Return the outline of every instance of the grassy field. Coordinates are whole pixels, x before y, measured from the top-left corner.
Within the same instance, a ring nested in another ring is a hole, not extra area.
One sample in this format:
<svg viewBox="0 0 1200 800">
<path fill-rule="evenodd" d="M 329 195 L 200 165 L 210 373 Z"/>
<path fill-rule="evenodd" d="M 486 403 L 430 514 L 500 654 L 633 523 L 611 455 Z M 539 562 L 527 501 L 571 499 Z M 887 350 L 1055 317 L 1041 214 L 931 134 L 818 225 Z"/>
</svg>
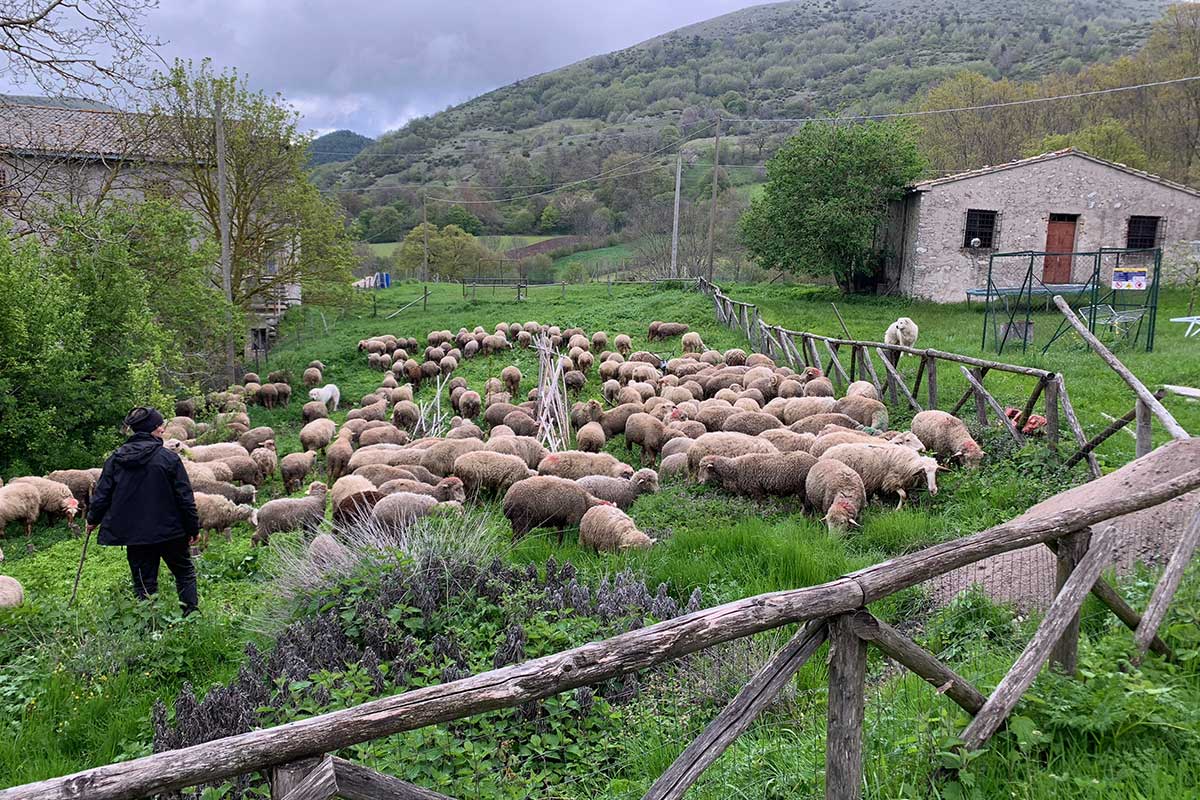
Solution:
<svg viewBox="0 0 1200 800">
<path fill-rule="evenodd" d="M 582 251 L 555 259 L 554 266 L 558 276 L 566 276 L 576 274 L 583 275 L 590 274 L 592 270 L 609 268 L 630 260 L 636 257 L 636 251 L 633 245 L 626 243 Z"/>
<path fill-rule="evenodd" d="M 523 247 L 556 237 L 552 235 L 486 235 L 477 237 L 479 243 L 489 250 L 502 253 L 512 249 Z M 375 256 L 386 258 L 390 257 L 398 246 L 399 242 L 383 242 L 367 244 Z"/>
<path fill-rule="evenodd" d="M 0 786 L 44 778 L 150 752 L 154 702 L 166 702 L 163 724 L 171 724 L 176 696 L 185 688 L 200 696 L 236 677 L 248 642 L 267 652 L 281 635 L 278 619 L 306 621 L 327 613 L 353 632 L 358 600 L 376 597 L 407 562 L 359 573 L 312 599 L 287 597 L 279 585 L 288 539 L 254 550 L 242 525 L 231 543 L 216 539 L 200 560 L 202 614 L 181 620 L 168 574 L 156 604 L 138 604 L 127 598 L 128 571 L 119 549 L 89 549 L 78 606 L 67 608 L 80 543 L 61 526 L 37 528 L 31 555 L 13 538 L 1 569 L 24 583 L 28 603 L 0 620 Z M 1182 656 L 1177 666 L 1152 660 L 1141 669 L 1116 670 L 1129 634 L 1089 603 L 1085 608 L 1080 683 L 1045 674 L 1005 733 L 969 763 L 954 764 L 953 736 L 966 723 L 962 713 L 919 681 L 896 676 L 880 658 L 872 657 L 866 731 L 867 797 L 1171 798 L 1187 796 L 1200 779 L 1200 679 L 1195 621 L 1200 618 L 1200 582 L 1191 574 L 1165 632 Z M 580 584 L 602 594 L 625 569 L 682 606 L 698 591 L 702 606 L 766 591 L 815 584 L 900 553 L 980 530 L 1085 477 L 1082 466 L 1067 474 L 1038 442 L 1019 452 L 995 426 L 980 433 L 990 457 L 979 473 L 947 472 L 936 497 L 921 495 L 903 512 L 875 503 L 864 512 L 861 532 L 835 537 L 794 502 L 755 503 L 679 482 L 638 500 L 630 514 L 659 544 L 648 552 L 602 556 L 535 534 L 515 544 L 494 500 L 481 503 L 467 514 L 480 531 L 481 556 L 546 576 L 569 561 Z M 589 709 L 547 703 L 538 722 L 505 711 L 351 748 L 342 754 L 458 797 L 638 797 L 789 631 L 777 631 L 641 677 L 633 697 L 604 692 Z M 297 308 L 286 317 L 279 345 L 260 369 L 299 372 L 310 359 L 322 359 L 348 406 L 380 383 L 354 345 L 361 337 L 386 332 L 423 338 L 427 330 L 530 320 L 630 333 L 641 348 L 650 319 L 686 320 L 715 348 L 745 346 L 740 335 L 716 325 L 708 298 L 678 289 L 594 285 L 534 288 L 519 306 L 507 293 L 467 301 L 456 286 L 433 286 L 427 311 L 415 305 L 389 321 L 383 318 L 420 292 L 413 284 L 382 291 L 345 314 Z M 498 605 L 475 598 L 448 604 L 408 628 L 430 663 L 372 687 L 356 664 L 327 668 L 291 685 L 292 698 L 258 721 L 271 724 L 440 680 L 447 662 L 436 660 L 435 633 L 461 641 L 468 671 L 488 669 L 508 625 L 521 624 L 528 658 L 615 633 L 629 621 L 531 610 L 527 594 L 518 593 Z M 819 654 L 798 676 L 789 695 L 722 756 L 689 797 L 820 797 L 823 782 L 824 656 Z M 996 684 L 1037 622 L 969 594 L 940 612 L 916 589 L 871 607 L 904 627 L 985 690 Z M 793 287 L 725 287 L 736 298 L 759 303 L 767 320 L 798 329 L 838 333 L 828 301 L 835 299 L 853 334 L 874 339 L 901 313 L 919 321 L 922 345 L 979 355 L 980 314 L 965 308 L 866 298 L 837 299 L 825 291 Z M 1089 434 L 1132 407 L 1131 394 L 1090 352 L 1064 346 L 1045 357 L 1012 358 L 1062 372 Z M 1154 354 L 1122 353 L 1147 384 L 1200 382 L 1200 360 L 1178 332 L 1164 325 Z M 464 362 L 459 372 L 473 387 L 515 362 L 531 386 L 537 362 L 527 350 Z M 299 403 L 283 410 L 251 409 L 252 422 L 274 426 L 281 455 L 298 449 Z M 1120 433 L 1101 452 L 1106 468 L 1132 455 L 1132 438 Z M 1020 404 L 1030 387 L 996 377 L 994 386 L 1002 403 Z M 1167 401 L 1185 427 L 1200 431 L 1200 407 Z M 1151 576 L 1138 574 L 1124 584 L 1138 605 L 1149 592 Z M 962 376 L 938 374 L 944 397 L 962 389 Z M 1168 293 L 1159 317 L 1176 316 L 1182 299 Z M 956 778 L 936 777 L 939 766 L 965 766 Z M 607 450 L 632 463 L 635 459 L 617 440 Z M 276 478 L 261 489 L 261 500 L 282 492 Z M 416 600 L 394 607 L 401 621 Z M 599 394 L 594 375 L 584 394 Z"/>
</svg>

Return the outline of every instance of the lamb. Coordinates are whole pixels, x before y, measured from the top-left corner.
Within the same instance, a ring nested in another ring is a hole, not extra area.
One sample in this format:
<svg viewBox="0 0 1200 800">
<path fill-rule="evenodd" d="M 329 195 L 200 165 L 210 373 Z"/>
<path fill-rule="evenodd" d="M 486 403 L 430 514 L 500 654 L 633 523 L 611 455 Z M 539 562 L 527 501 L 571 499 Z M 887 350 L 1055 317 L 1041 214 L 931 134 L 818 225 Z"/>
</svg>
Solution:
<svg viewBox="0 0 1200 800">
<path fill-rule="evenodd" d="M 882 400 L 874 384 L 862 380 L 850 383 L 845 392 L 845 397 L 858 396 L 866 397 L 873 400 L 880 401 Z"/>
<path fill-rule="evenodd" d="M 260 475 L 265 479 L 273 475 L 278 468 L 279 464 L 278 457 L 273 440 L 267 440 L 262 446 L 257 448 L 250 453 L 251 460 L 255 463 Z"/>
<path fill-rule="evenodd" d="M 824 458 L 842 461 L 856 471 L 863 480 L 864 487 L 868 495 L 880 493 L 895 494 L 899 496 L 898 510 L 902 507 L 907 497 L 906 489 L 923 477 L 931 495 L 937 495 L 936 475 L 937 463 L 933 458 L 922 456 L 909 448 L 889 444 L 851 443 L 834 446 L 825 452 Z"/>
<path fill-rule="evenodd" d="M 240 521 L 247 521 L 252 526 L 257 525 L 257 512 L 252 505 L 238 505 L 222 496 L 195 491 L 194 496 L 199 521 L 201 550 L 207 548 L 210 532 L 224 532 L 227 541 L 232 541 L 230 527 Z"/>
<path fill-rule="evenodd" d="M 834 425 L 854 430 L 861 430 L 863 426 L 858 422 L 843 414 L 831 412 L 807 416 L 788 426 L 790 430 L 799 433 L 818 433 L 828 425 Z"/>
<path fill-rule="evenodd" d="M 283 456 L 280 463 L 285 489 L 289 494 L 298 490 L 301 483 L 312 471 L 315 465 L 316 452 L 306 451 L 297 453 L 291 453 Z"/>
<path fill-rule="evenodd" d="M 631 549 L 649 549 L 655 541 L 638 529 L 632 519 L 620 509 L 610 506 L 597 506 L 588 510 L 580 520 L 579 546 L 592 548 L 598 551 L 623 551 Z"/>
<path fill-rule="evenodd" d="M 465 453 L 454 461 L 453 474 L 461 480 L 467 496 L 474 497 L 482 492 L 491 493 L 504 493 L 514 483 L 537 474 L 534 470 L 528 468 L 524 460 L 518 456 L 483 450 Z"/>
<path fill-rule="evenodd" d="M 537 466 L 538 474 L 544 476 L 554 476 L 572 480 L 590 475 L 607 475 L 615 477 L 628 477 L 633 475 L 634 469 L 606 453 L 586 453 L 578 451 L 563 451 L 547 455 Z"/>
<path fill-rule="evenodd" d="M 336 424 L 328 418 L 321 418 L 313 421 L 305 425 L 301 430 L 299 436 L 302 447 L 306 450 L 323 451 L 332 441 L 336 432 Z"/>
<path fill-rule="evenodd" d="M 520 457 L 528 467 L 535 469 L 540 462 L 550 453 L 536 438 L 511 435 L 499 436 L 494 428 L 485 448 L 488 451 L 513 455 Z"/>
<path fill-rule="evenodd" d="M 33 476 L 14 478 L 8 486 L 24 484 L 33 486 L 39 497 L 39 510 L 49 517 L 65 515 L 69 526 L 74 529 L 74 518 L 78 512 L 79 504 L 73 495 L 71 489 L 65 484 L 45 478 Z"/>
<path fill-rule="evenodd" d="M 302 407 L 302 421 L 306 424 L 316 419 L 328 417 L 328 409 L 325 403 L 318 401 L 311 401 L 306 403 Z"/>
<path fill-rule="evenodd" d="M 664 456 L 659 467 L 658 474 L 661 480 L 671 480 L 686 477 L 688 470 L 688 461 L 686 452 L 680 452 Z"/>
<path fill-rule="evenodd" d="M 322 371 L 310 366 L 304 370 L 302 377 L 303 382 L 305 386 L 311 389 L 315 389 L 321 382 L 323 378 Z"/>
<path fill-rule="evenodd" d="M 834 412 L 844 414 L 865 426 L 871 427 L 877 430 L 886 430 L 888 426 L 888 409 L 882 402 L 862 395 L 849 395 L 837 401 L 834 407 Z"/>
<path fill-rule="evenodd" d="M 516 397 L 519 393 L 520 384 L 523 377 L 521 371 L 515 366 L 511 365 L 504 368 L 501 372 L 501 380 L 507 390 L 512 396 Z"/>
<path fill-rule="evenodd" d="M 859 474 L 841 461 L 821 458 L 810 468 L 805 484 L 805 492 L 808 503 L 823 514 L 822 518 L 831 533 L 843 531 L 849 526 L 858 527 L 857 517 L 866 502 L 865 487 Z"/>
<path fill-rule="evenodd" d="M 326 503 L 327 486 L 320 482 L 314 482 L 309 486 L 308 495 L 302 498 L 283 498 L 272 500 L 262 506 L 258 511 L 256 530 L 252 538 L 252 545 L 268 545 L 270 535 L 277 532 L 292 531 L 316 527 L 324 520 Z"/>
<path fill-rule="evenodd" d="M 641 447 L 641 460 L 643 465 L 652 464 L 656 461 L 663 445 L 671 439 L 685 436 L 681 431 L 671 429 L 656 417 L 643 411 L 631 415 L 626 422 L 625 435 L 627 447 L 631 447 L 636 444 Z"/>
<path fill-rule="evenodd" d="M 575 481 L 592 495 L 602 500 L 609 501 L 622 510 L 627 510 L 641 494 L 657 493 L 659 486 L 658 473 L 651 469 L 638 469 L 629 479 L 597 475 L 586 476 Z"/>
<path fill-rule="evenodd" d="M 808 472 L 817 459 L 808 453 L 796 452 L 765 454 L 748 454 L 732 458 L 714 455 L 705 456 L 700 462 L 696 480 L 701 483 L 718 484 L 727 492 L 759 499 L 769 495 L 804 499 L 805 483 Z"/>
<path fill-rule="evenodd" d="M 921 411 L 914 416 L 910 428 L 928 450 L 944 461 L 959 460 L 968 468 L 977 468 L 984 458 L 985 454 L 970 434 L 965 424 L 958 418 L 946 412 L 937 410 Z"/>
<path fill-rule="evenodd" d="M 324 387 L 311 389 L 308 394 L 309 398 L 314 401 L 320 401 L 326 404 L 330 411 L 337 411 L 340 401 L 340 391 L 336 384 L 326 384 Z"/>
<path fill-rule="evenodd" d="M 605 447 L 606 439 L 603 428 L 599 422 L 588 422 L 579 429 L 576 435 L 576 447 L 583 452 L 598 453 Z"/>
<path fill-rule="evenodd" d="M 572 480 L 550 475 L 540 475 L 516 482 L 505 493 L 502 505 L 503 513 L 512 526 L 514 539 L 520 539 L 536 527 L 548 527 L 557 530 L 559 545 L 563 540 L 566 528 L 577 526 L 585 513 L 591 508 L 609 503 L 590 494 L 581 486 Z"/>
<path fill-rule="evenodd" d="M 617 334 L 614 339 L 614 348 L 623 356 L 628 356 L 632 349 L 632 342 L 630 337 L 625 334 Z"/>
<path fill-rule="evenodd" d="M 765 439 L 734 432 L 709 432 L 693 441 L 687 452 L 690 472 L 694 474 L 698 469 L 701 461 L 707 455 L 717 455 L 733 457 L 754 453 L 779 453 L 778 449 Z"/>
<path fill-rule="evenodd" d="M 0 535 L 6 534 L 6 529 L 9 523 L 15 521 L 24 522 L 26 537 L 30 541 L 33 525 L 38 519 L 41 508 L 41 496 L 37 488 L 31 484 L 12 482 L 0 488 Z"/>
<path fill-rule="evenodd" d="M 689 331 L 689 325 L 681 323 L 663 322 L 655 321 L 650 324 L 647 337 L 649 341 L 663 340 L 677 336 L 680 336 Z"/>
<path fill-rule="evenodd" d="M 915 322 L 907 317 L 900 317 L 887 328 L 884 337 L 884 344 L 907 347 L 913 347 L 917 341 L 919 330 Z M 899 353 L 895 353 L 893 361 L 898 359 Z"/>
</svg>

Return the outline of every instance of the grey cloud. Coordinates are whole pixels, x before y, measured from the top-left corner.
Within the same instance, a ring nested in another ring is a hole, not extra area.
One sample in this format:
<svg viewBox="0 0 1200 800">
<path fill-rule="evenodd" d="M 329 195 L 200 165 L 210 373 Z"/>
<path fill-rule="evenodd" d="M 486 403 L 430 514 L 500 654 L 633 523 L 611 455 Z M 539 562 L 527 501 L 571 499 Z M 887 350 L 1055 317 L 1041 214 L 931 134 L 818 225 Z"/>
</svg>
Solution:
<svg viewBox="0 0 1200 800">
<path fill-rule="evenodd" d="M 303 113 L 305 126 L 318 131 L 347 127 L 372 136 L 512 81 L 630 45 L 675 28 L 754 4 L 748 0 L 652 0 L 576 0 L 572 2 L 459 0 L 410 2 L 369 2 L 365 0 L 167 0 L 146 20 L 148 29 L 167 42 L 160 53 L 167 59 L 212 57 L 217 66 L 232 66 L 249 75 L 254 87 L 280 92 Z"/>
</svg>

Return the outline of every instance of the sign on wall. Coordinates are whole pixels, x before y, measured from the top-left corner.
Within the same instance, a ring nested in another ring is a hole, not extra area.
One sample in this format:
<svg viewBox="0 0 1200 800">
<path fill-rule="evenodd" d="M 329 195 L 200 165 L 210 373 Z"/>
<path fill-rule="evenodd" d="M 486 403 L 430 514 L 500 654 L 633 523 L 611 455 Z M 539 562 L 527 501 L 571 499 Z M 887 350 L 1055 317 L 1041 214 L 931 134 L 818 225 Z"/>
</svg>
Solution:
<svg viewBox="0 0 1200 800">
<path fill-rule="evenodd" d="M 1124 266 L 1114 270 L 1111 286 L 1115 290 L 1145 290 L 1147 286 L 1147 268 L 1143 266 Z"/>
</svg>

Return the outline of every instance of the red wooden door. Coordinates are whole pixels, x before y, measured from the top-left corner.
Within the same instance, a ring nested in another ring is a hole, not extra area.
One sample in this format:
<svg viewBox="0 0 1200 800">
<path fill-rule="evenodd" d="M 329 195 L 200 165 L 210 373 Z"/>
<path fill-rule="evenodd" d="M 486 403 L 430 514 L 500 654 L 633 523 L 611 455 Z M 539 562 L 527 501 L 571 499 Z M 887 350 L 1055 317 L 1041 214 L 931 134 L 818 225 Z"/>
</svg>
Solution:
<svg viewBox="0 0 1200 800">
<path fill-rule="evenodd" d="M 1062 255 L 1044 255 L 1043 282 L 1047 284 L 1066 284 L 1071 282 L 1071 272 L 1072 258 L 1069 254 L 1073 251 L 1077 224 L 1077 215 L 1051 214 L 1048 224 L 1045 252 Z"/>
</svg>

